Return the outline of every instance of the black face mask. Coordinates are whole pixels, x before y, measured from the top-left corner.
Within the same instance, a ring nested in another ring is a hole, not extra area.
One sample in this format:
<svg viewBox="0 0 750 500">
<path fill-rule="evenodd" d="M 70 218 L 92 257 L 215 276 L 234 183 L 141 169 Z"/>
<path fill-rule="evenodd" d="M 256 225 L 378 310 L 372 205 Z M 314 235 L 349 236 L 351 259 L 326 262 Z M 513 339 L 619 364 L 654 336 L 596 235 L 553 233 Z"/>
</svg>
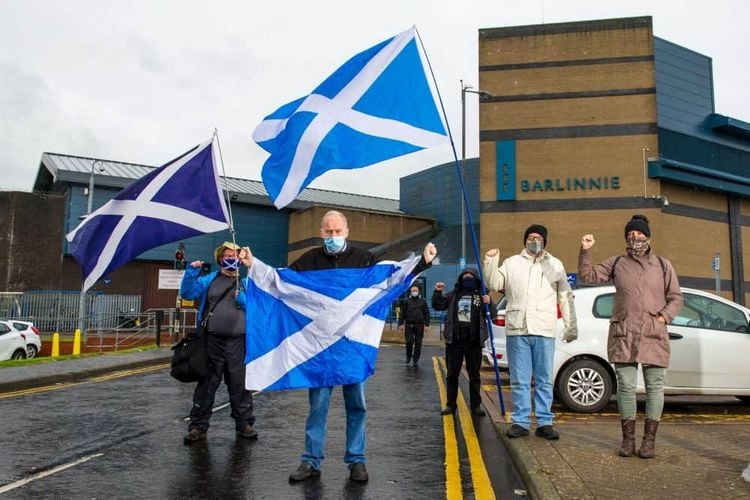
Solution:
<svg viewBox="0 0 750 500">
<path fill-rule="evenodd" d="M 476 288 L 478 283 L 476 278 L 472 277 L 466 277 L 461 280 L 461 288 L 462 290 L 467 292 L 474 291 Z"/>
</svg>

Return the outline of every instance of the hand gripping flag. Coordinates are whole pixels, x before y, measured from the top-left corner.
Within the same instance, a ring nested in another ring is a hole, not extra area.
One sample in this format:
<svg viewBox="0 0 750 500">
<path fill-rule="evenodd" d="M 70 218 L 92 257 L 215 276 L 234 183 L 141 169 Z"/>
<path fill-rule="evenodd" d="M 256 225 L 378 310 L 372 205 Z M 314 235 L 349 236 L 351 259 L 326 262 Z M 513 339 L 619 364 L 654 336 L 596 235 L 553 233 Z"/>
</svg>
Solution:
<svg viewBox="0 0 750 500">
<path fill-rule="evenodd" d="M 413 272 L 421 257 L 414 257 L 400 262 L 382 262 L 367 268 L 337 269 L 297 272 L 290 269 L 277 270 L 255 259 L 248 273 L 246 361 L 246 388 L 253 390 L 275 390 L 343 385 L 362 382 L 374 372 L 381 335 L 390 305 L 408 288 L 415 277 Z"/>
<path fill-rule="evenodd" d="M 287 104 L 265 118 L 253 133 L 253 139 L 271 155 L 263 166 L 262 180 L 275 206 L 280 209 L 292 202 L 299 193 L 316 178 L 331 169 L 356 169 L 449 141 L 426 77 L 415 38 L 416 29 L 412 28 L 353 57 L 329 77 L 309 95 Z"/>
<path fill-rule="evenodd" d="M 211 139 L 163 166 L 151 172 L 127 187 L 106 204 L 91 214 L 73 231 L 66 236 L 71 253 L 82 266 L 84 279 L 83 289 L 88 290 L 101 278 L 146 251 L 155 247 L 197 235 L 223 230 L 229 228 L 227 210 L 219 182 Z"/>
</svg>

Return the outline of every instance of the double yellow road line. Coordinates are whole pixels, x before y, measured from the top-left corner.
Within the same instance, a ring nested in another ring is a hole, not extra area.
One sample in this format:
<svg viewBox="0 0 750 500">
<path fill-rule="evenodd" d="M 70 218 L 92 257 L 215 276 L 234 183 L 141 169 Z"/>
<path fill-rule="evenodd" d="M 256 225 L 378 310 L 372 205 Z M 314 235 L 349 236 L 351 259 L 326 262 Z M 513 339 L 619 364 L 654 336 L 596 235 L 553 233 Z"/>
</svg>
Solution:
<svg viewBox="0 0 750 500">
<path fill-rule="evenodd" d="M 477 499 L 496 499 L 482 455 L 478 440 L 469 409 L 460 390 L 457 400 L 458 419 L 468 455 L 471 472 L 471 478 L 473 486 L 473 497 Z M 448 500 L 463 499 L 463 490 L 460 469 L 457 429 L 454 415 L 447 415 L 442 418 L 445 444 L 446 496 Z M 447 372 L 443 358 L 433 357 L 433 366 L 439 389 L 440 398 L 442 408 L 447 404 L 447 398 L 443 372 Z"/>
<path fill-rule="evenodd" d="M 81 385 L 94 383 L 117 379 L 125 377 L 164 369 L 170 366 L 167 363 L 126 370 L 120 370 L 103 375 L 76 382 L 64 382 L 52 385 L 7 392 L 0 394 L 0 400 L 19 396 L 47 392 Z"/>
</svg>

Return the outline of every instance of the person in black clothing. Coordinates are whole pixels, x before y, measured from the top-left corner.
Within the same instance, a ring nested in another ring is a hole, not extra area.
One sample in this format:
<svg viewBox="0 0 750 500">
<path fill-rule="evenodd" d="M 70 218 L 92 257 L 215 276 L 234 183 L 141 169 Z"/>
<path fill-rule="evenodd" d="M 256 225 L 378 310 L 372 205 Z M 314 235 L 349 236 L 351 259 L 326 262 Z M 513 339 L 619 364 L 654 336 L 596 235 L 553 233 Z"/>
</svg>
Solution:
<svg viewBox="0 0 750 500">
<path fill-rule="evenodd" d="M 288 266 L 295 271 L 305 271 L 340 268 L 363 268 L 376 264 L 377 259 L 370 251 L 350 246 L 346 239 L 349 233 L 346 217 L 338 211 L 329 211 L 321 218 L 320 235 L 323 240 L 323 245 L 309 250 Z M 305 446 L 299 467 L 289 475 L 289 482 L 305 481 L 319 476 L 324 453 L 328 409 L 333 387 L 318 387 L 309 389 L 309 402 L 310 408 L 306 422 L 305 433 Z M 350 471 L 350 481 L 365 482 L 370 478 L 365 466 L 366 430 L 366 422 L 367 412 L 365 400 L 365 382 L 342 385 L 346 414 L 346 448 L 344 460 Z M 426 269 L 437 254 L 435 246 L 430 242 L 425 248 L 422 259 L 413 271 L 415 275 Z M 245 247 L 240 253 L 243 264 L 250 268 L 252 264 L 252 255 L 249 248 Z"/>
<path fill-rule="evenodd" d="M 192 443 L 206 438 L 216 393 L 223 377 L 228 391 L 232 410 L 231 415 L 235 422 L 237 436 L 249 439 L 257 439 L 257 433 L 253 427 L 254 422 L 252 393 L 245 388 L 245 330 L 246 278 L 238 280 L 240 262 L 237 253 L 240 247 L 232 242 L 225 242 L 214 251 L 215 260 L 220 267 L 220 271 L 201 276 L 203 261 L 194 261 L 187 268 L 181 284 L 180 297 L 199 301 L 198 316 L 198 326 L 205 320 L 206 328 L 203 333 L 206 337 L 210 372 L 205 380 L 198 382 L 194 392 L 188 433 L 184 438 L 185 443 Z"/>
<path fill-rule="evenodd" d="M 485 412 L 481 407 L 480 387 L 481 383 L 480 371 L 482 355 L 482 347 L 488 336 L 487 324 L 484 312 L 484 304 L 489 304 L 491 317 L 496 315 L 495 307 L 488 295 L 481 295 L 481 283 L 477 272 L 472 269 L 465 269 L 459 276 L 453 291 L 444 296 L 443 291 L 446 286 L 442 283 L 437 283 L 431 300 L 433 309 L 440 311 L 446 311 L 444 335 L 446 345 L 447 385 L 447 406 L 441 410 L 442 415 L 454 414 L 457 408 L 458 378 L 465 358 L 469 378 L 470 396 L 470 407 L 473 415 L 484 416 Z"/>
<path fill-rule="evenodd" d="M 404 329 L 406 346 L 406 365 L 413 361 L 413 366 L 417 368 L 420 357 L 422 344 L 425 328 L 429 326 L 429 310 L 426 301 L 420 297 L 418 286 L 412 286 L 410 290 L 410 296 L 401 302 L 401 314 L 399 320 L 399 330 L 403 325 Z"/>
</svg>

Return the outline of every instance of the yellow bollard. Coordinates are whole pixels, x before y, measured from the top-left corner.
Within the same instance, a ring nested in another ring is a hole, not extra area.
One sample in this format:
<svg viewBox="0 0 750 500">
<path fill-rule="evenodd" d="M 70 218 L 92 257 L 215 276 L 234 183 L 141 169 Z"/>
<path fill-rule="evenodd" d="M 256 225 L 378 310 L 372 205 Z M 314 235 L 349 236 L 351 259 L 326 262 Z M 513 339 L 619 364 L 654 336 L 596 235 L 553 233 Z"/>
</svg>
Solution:
<svg viewBox="0 0 750 500">
<path fill-rule="evenodd" d="M 52 344 L 51 357 L 59 357 L 60 353 L 59 351 L 60 349 L 60 338 L 59 333 L 54 333 L 52 339 Z"/>
<path fill-rule="evenodd" d="M 74 333 L 73 347 L 72 354 L 75 355 L 80 355 L 81 351 L 81 333 L 80 329 L 76 329 Z"/>
</svg>

